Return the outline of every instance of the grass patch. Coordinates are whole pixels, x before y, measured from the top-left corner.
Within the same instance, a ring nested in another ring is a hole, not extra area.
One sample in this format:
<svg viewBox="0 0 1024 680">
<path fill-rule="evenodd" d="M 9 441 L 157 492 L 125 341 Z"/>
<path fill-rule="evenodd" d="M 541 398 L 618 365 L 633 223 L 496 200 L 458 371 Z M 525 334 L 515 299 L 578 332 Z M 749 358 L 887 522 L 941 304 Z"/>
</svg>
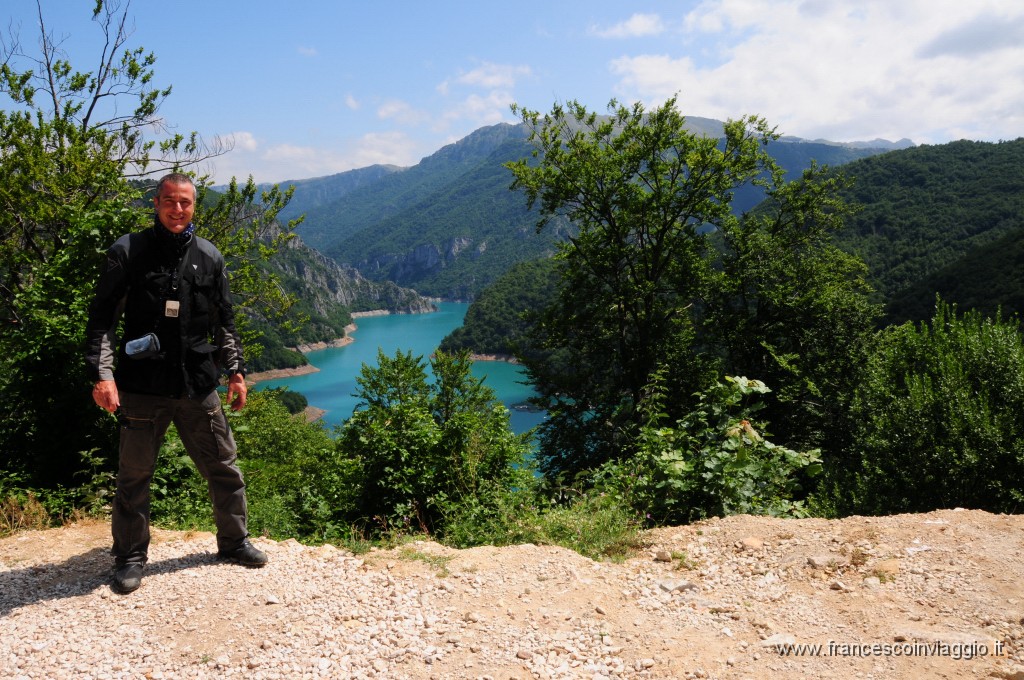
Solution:
<svg viewBox="0 0 1024 680">
<path fill-rule="evenodd" d="M 449 556 L 438 555 L 425 553 L 407 546 L 400 549 L 399 554 L 402 559 L 414 560 L 423 562 L 435 570 L 435 575 L 439 577 L 446 577 L 450 574 L 448 567 L 453 558 Z"/>
<path fill-rule="evenodd" d="M 9 495 L 0 504 L 0 537 L 8 536 L 23 530 L 42 530 L 52 527 L 50 513 L 31 491 L 23 495 Z"/>
<path fill-rule="evenodd" d="M 616 505 L 606 497 L 587 496 L 568 506 L 551 509 L 539 517 L 537 543 L 557 545 L 571 549 L 590 559 L 620 561 L 633 555 L 643 546 L 638 521 L 625 509 Z"/>
<path fill-rule="evenodd" d="M 675 563 L 675 570 L 693 570 L 698 568 L 699 564 L 691 559 L 685 551 L 672 551 L 671 556 Z"/>
<path fill-rule="evenodd" d="M 531 543 L 537 545 L 555 545 L 567 548 L 591 559 L 619 561 L 635 554 L 643 546 L 639 522 L 628 509 L 617 505 L 609 496 L 582 494 L 570 503 L 554 505 L 541 501 L 532 493 L 519 491 L 500 491 L 481 499 L 454 507 L 447 517 L 445 533 L 437 539 L 448 547 L 465 548 L 482 545 L 504 546 Z"/>
</svg>

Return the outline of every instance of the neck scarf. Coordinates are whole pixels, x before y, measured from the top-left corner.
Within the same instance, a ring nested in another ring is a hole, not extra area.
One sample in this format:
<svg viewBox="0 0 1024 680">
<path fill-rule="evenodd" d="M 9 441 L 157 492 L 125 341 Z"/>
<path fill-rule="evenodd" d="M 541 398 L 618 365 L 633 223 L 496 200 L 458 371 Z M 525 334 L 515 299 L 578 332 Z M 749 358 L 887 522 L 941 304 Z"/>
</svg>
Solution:
<svg viewBox="0 0 1024 680">
<path fill-rule="evenodd" d="M 174 233 L 165 228 L 157 217 L 155 219 L 156 233 L 162 242 L 166 244 L 170 247 L 180 256 L 192 241 L 195 229 L 194 224 L 190 222 L 185 230 L 180 233 Z"/>
</svg>

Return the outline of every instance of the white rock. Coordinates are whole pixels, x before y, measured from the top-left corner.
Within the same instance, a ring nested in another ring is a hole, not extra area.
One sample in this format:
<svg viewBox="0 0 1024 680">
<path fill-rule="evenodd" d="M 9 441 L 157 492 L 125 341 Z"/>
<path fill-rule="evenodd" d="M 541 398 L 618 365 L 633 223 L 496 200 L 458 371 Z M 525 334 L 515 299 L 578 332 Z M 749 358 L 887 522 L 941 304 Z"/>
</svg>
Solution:
<svg viewBox="0 0 1024 680">
<path fill-rule="evenodd" d="M 772 647 L 776 647 L 786 645 L 793 645 L 796 641 L 794 635 L 783 633 L 777 633 L 759 642 L 760 646 L 765 648 Z"/>
</svg>

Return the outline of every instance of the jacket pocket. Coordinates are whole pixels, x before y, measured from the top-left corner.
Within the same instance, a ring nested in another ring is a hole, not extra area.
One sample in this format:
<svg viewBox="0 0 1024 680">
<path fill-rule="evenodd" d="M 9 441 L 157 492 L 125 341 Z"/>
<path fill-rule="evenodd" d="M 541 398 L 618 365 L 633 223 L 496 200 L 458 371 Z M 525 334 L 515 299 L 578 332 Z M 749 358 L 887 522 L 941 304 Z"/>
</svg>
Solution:
<svg viewBox="0 0 1024 680">
<path fill-rule="evenodd" d="M 187 348 L 184 353 L 184 359 L 187 371 L 194 379 L 193 387 L 196 392 L 200 392 L 212 389 L 219 383 L 219 373 L 215 359 L 216 347 L 208 342 L 202 342 Z"/>
<path fill-rule="evenodd" d="M 191 289 L 192 303 L 192 311 L 193 319 L 202 323 L 209 317 L 216 296 L 215 277 L 211 274 L 197 274 L 194 278 Z"/>
</svg>

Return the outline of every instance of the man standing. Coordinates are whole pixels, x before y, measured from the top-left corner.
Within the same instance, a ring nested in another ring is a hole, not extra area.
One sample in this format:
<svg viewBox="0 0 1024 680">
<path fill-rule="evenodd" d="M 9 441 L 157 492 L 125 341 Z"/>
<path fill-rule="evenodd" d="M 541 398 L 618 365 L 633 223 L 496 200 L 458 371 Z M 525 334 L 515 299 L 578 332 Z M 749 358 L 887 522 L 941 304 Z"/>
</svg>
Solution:
<svg viewBox="0 0 1024 680">
<path fill-rule="evenodd" d="M 247 395 L 242 349 L 236 329 L 224 259 L 212 243 L 194 234 L 195 187 L 188 175 L 172 173 L 159 180 L 155 199 L 156 219 L 152 228 L 120 237 L 110 249 L 88 313 L 86 359 L 96 404 L 119 417 L 120 430 L 119 465 L 112 517 L 114 569 L 113 588 L 124 594 L 139 588 L 150 540 L 149 521 L 150 485 L 158 452 L 169 424 L 173 422 L 191 459 L 207 482 L 213 507 L 219 557 L 256 568 L 267 563 L 267 556 L 248 541 L 245 485 L 236 461 L 236 446 L 216 390 L 221 372 L 229 376 L 227 397 L 234 411 L 244 407 Z M 124 321 L 121 343 L 116 334 L 122 314 Z"/>
</svg>

